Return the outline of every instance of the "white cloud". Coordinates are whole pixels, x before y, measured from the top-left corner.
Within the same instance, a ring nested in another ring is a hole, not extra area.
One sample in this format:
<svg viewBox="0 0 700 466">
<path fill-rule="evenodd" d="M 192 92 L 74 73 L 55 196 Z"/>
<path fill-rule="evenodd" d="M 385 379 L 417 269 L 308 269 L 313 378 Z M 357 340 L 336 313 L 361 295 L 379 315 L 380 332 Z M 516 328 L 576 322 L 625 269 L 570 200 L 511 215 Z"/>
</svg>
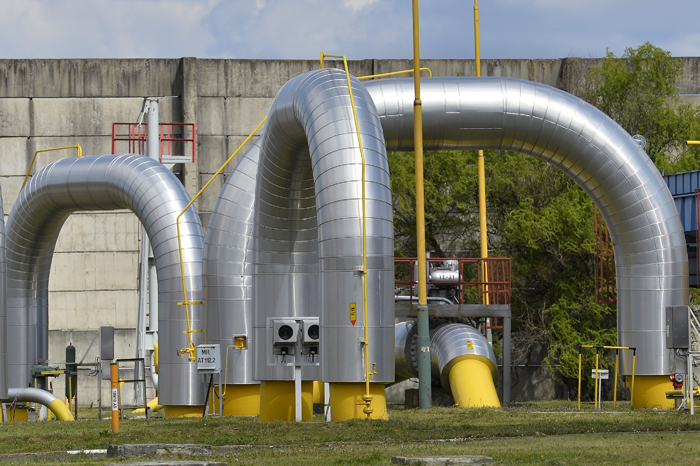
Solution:
<svg viewBox="0 0 700 466">
<path fill-rule="evenodd" d="M 379 0 L 344 0 L 343 5 L 350 8 L 355 11 L 358 11 L 365 7 L 377 2 Z"/>
</svg>

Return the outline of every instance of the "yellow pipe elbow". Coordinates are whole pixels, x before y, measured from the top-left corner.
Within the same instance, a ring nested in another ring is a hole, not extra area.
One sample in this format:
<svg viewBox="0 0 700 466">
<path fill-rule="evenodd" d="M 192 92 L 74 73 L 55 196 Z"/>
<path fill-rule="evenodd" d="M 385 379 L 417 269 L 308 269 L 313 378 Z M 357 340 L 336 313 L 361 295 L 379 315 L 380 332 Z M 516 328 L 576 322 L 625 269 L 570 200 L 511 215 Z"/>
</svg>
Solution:
<svg viewBox="0 0 700 466">
<path fill-rule="evenodd" d="M 70 411 L 62 401 L 58 399 L 56 399 L 48 405 L 48 409 L 52 411 L 55 415 L 57 419 L 64 421 L 74 421 L 74 417 Z"/>
<path fill-rule="evenodd" d="M 449 380 L 450 386 L 455 403 L 459 407 L 501 407 L 499 399 L 494 385 L 492 372 L 488 365 L 478 357 L 472 358 L 463 358 L 451 367 L 449 374 Z"/>
</svg>

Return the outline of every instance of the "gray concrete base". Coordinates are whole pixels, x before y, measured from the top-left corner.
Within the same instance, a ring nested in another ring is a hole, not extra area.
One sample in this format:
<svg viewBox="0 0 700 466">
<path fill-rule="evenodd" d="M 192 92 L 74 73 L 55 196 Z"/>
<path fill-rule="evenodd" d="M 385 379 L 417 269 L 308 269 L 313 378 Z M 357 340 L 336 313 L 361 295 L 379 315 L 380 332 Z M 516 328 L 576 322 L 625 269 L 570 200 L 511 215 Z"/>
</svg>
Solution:
<svg viewBox="0 0 700 466">
<path fill-rule="evenodd" d="M 185 444 L 127 444 L 123 445 L 109 445 L 107 451 L 107 458 L 124 457 L 131 457 L 146 456 L 151 457 L 155 456 L 178 455 L 207 455 L 211 454 L 212 450 L 211 446 L 207 445 Z"/>
<path fill-rule="evenodd" d="M 413 465 L 427 465 L 431 466 L 454 465 L 493 465 L 493 459 L 487 456 L 471 455 L 465 455 L 461 456 L 436 456 L 414 457 L 392 457 L 391 460 L 392 464 Z"/>
</svg>

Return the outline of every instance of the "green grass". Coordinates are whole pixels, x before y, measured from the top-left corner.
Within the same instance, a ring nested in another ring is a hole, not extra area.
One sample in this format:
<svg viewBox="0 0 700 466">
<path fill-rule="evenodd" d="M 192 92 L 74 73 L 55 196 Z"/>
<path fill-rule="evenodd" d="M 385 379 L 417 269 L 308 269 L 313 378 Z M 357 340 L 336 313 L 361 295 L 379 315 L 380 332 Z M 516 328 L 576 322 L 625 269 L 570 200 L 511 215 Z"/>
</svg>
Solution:
<svg viewBox="0 0 700 466">
<path fill-rule="evenodd" d="M 125 419 L 121 421 L 119 434 L 112 434 L 110 420 L 96 421 L 94 411 L 80 410 L 81 421 L 69 422 L 16 423 L 0 425 L 0 461 L 5 465 L 34 463 L 51 464 L 57 463 L 102 464 L 119 460 L 81 456 L 66 458 L 61 452 L 68 450 L 103 449 L 112 444 L 149 443 L 190 443 L 217 446 L 239 446 L 207 458 L 235 464 L 286 464 L 307 466 L 325 464 L 390 464 L 391 456 L 457 455 L 474 454 L 491 456 L 497 464 L 548 464 L 552 465 L 605 464 L 676 464 L 680 461 L 700 462 L 700 416 L 692 417 L 683 413 L 648 410 L 630 410 L 628 404 L 613 411 L 611 404 L 602 412 L 592 411 L 590 404 L 577 412 L 575 403 L 555 402 L 519 405 L 503 409 L 478 409 L 434 408 L 430 410 L 390 411 L 390 421 L 355 420 L 342 422 L 324 423 L 319 419 L 311 423 L 263 423 L 254 418 Z M 29 452 L 32 456 L 12 456 Z M 137 461 L 125 457 L 121 462 Z"/>
</svg>

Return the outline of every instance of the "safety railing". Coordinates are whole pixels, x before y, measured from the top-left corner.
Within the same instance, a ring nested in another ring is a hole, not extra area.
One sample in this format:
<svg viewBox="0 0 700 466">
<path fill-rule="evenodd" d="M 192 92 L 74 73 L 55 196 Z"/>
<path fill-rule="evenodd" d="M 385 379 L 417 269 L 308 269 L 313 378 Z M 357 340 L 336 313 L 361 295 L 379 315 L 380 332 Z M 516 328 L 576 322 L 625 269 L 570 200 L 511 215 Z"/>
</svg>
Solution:
<svg viewBox="0 0 700 466">
<path fill-rule="evenodd" d="M 578 381 L 578 409 L 581 410 L 581 391 L 582 369 L 582 355 L 583 349 L 595 349 L 596 353 L 595 373 L 594 406 L 598 406 L 598 389 L 600 381 L 599 372 L 599 355 L 600 350 L 615 350 L 614 388 L 613 401 L 613 408 L 616 408 L 617 382 L 618 376 L 619 350 L 629 350 L 633 352 L 632 375 L 630 389 L 630 404 L 633 405 L 634 386 L 636 362 L 636 348 L 630 347 L 591 345 L 575 345 L 579 352 Z"/>
<path fill-rule="evenodd" d="M 616 291 L 616 282 L 615 259 L 613 245 L 607 228 L 602 217 L 601 213 L 597 208 L 593 203 L 594 217 L 595 251 L 594 257 L 595 271 L 595 282 L 596 304 L 614 304 L 617 302 Z"/>
<path fill-rule="evenodd" d="M 159 123 L 160 163 L 196 163 L 196 123 Z M 147 139 L 147 123 L 112 123 L 112 154 L 117 154 L 117 143 L 126 141 L 129 153 L 144 154 L 144 150 Z M 191 149 L 191 155 L 185 155 L 187 144 Z M 189 128 L 192 137 L 185 137 L 185 132 Z M 175 152 L 182 152 L 181 156 Z"/>
<path fill-rule="evenodd" d="M 437 287 L 451 286 L 455 287 L 455 304 L 511 304 L 511 274 L 512 268 L 510 258 L 496 257 L 490 258 L 428 258 L 428 279 L 425 284 Z M 395 258 L 395 285 L 399 290 L 399 294 L 411 297 L 410 301 L 419 302 L 413 291 L 419 282 L 415 270 L 416 258 Z M 455 274 L 443 273 L 452 270 Z M 454 266 L 456 261 L 456 271 Z"/>
<path fill-rule="evenodd" d="M 78 157 L 82 157 L 82 149 L 80 145 L 77 144 L 72 146 L 66 146 L 53 148 L 37 150 L 34 154 L 21 188 L 22 189 L 24 188 L 29 178 L 34 164 L 37 156 L 39 153 L 53 151 L 68 149 L 76 149 L 77 154 L 75 155 Z"/>
</svg>

